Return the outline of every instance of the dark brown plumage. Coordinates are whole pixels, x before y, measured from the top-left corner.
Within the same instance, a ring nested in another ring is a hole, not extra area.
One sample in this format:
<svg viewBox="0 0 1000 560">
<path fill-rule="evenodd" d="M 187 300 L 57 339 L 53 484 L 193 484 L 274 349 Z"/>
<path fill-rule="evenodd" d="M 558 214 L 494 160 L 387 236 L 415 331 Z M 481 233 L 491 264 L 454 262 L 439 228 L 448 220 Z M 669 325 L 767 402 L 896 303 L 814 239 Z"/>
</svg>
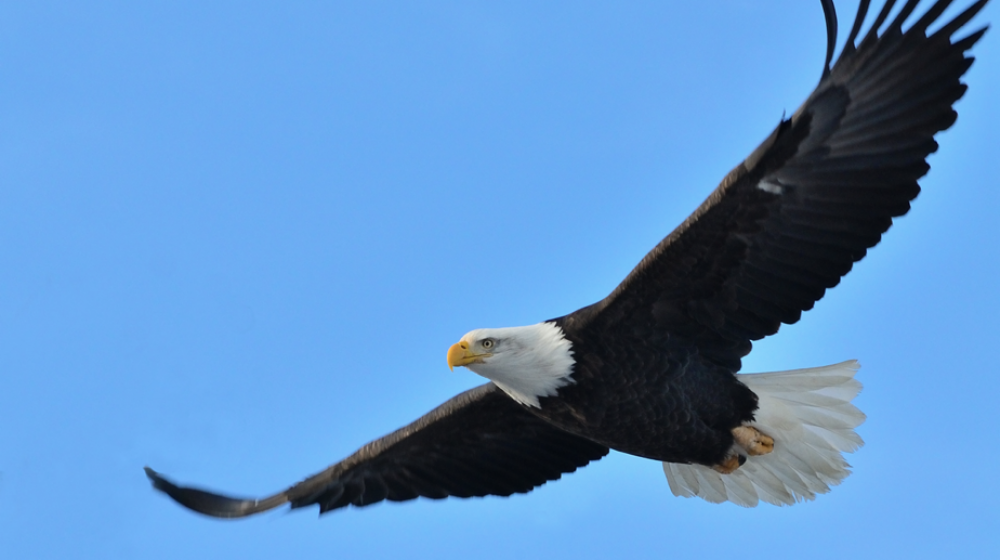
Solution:
<svg viewBox="0 0 1000 560">
<path fill-rule="evenodd" d="M 386 500 L 400 501 L 423 497 L 434 499 L 494 495 L 507 496 L 528 491 L 607 454 L 606 447 L 554 428 L 525 410 L 491 384 L 486 384 L 454 397 L 411 424 L 366 445 L 344 460 L 280 493 L 262 500 L 228 498 L 199 490 L 177 487 L 147 467 L 146 472 L 156 487 L 190 509 L 217 517 L 243 517 L 289 503 L 294 507 L 319 504 L 321 513 L 348 505 L 363 506 Z"/>
<path fill-rule="evenodd" d="M 362 506 L 385 500 L 501 495 L 526 492 L 605 455 L 610 448 L 649 458 L 678 463 L 717 464 L 733 446 L 731 429 L 754 419 L 758 397 L 735 376 L 754 341 L 777 332 L 781 324 L 795 323 L 878 242 L 896 217 L 905 214 L 920 190 L 917 180 L 930 169 L 925 158 L 938 148 L 933 136 L 955 123 L 953 105 L 967 89 L 959 80 L 973 62 L 965 54 L 985 32 L 984 28 L 954 42 L 950 40 L 988 1 L 980 0 L 928 37 L 926 31 L 952 1 L 940 0 L 905 31 L 902 26 L 920 0 L 909 0 L 881 32 L 895 1 L 887 1 L 872 27 L 856 45 L 870 2 L 863 1 L 843 51 L 831 69 L 836 23 L 831 0 L 823 0 L 830 45 L 821 81 L 805 103 L 736 168 L 689 218 L 657 245 L 606 299 L 554 321 L 573 344 L 575 383 L 542 400 L 538 409 L 518 404 L 490 382 L 453 398 L 410 425 L 373 442 L 324 471 L 265 500 L 235 499 L 175 485 L 148 468 L 154 486 L 191 510 L 218 517 L 242 517 L 288 503 L 294 508 L 317 504 L 323 512 L 349 505 Z"/>
</svg>

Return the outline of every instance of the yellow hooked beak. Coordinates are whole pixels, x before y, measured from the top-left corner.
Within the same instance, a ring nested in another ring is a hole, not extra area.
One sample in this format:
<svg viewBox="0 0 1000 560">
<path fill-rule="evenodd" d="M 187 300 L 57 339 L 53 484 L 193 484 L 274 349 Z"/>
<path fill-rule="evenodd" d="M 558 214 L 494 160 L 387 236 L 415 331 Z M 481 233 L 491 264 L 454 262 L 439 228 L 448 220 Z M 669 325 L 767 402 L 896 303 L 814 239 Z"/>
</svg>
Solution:
<svg viewBox="0 0 1000 560">
<path fill-rule="evenodd" d="M 490 353 L 477 354 L 470 349 L 470 344 L 464 341 L 461 341 L 451 346 L 447 354 L 447 360 L 449 367 L 452 372 L 455 366 L 465 366 L 475 363 L 482 363 L 483 359 L 493 355 Z"/>
</svg>

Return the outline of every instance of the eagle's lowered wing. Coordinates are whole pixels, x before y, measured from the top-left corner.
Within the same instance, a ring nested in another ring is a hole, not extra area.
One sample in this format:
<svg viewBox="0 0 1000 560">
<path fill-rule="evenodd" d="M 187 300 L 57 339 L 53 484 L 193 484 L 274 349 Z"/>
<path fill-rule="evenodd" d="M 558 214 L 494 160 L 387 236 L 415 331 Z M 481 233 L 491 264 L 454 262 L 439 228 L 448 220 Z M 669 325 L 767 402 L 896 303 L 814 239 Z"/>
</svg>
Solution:
<svg viewBox="0 0 1000 560">
<path fill-rule="evenodd" d="M 259 500 L 228 497 L 198 489 L 178 486 L 147 467 L 146 472 L 155 487 L 185 507 L 210 516 L 225 518 L 245 517 L 289 503 L 294 508 L 317 504 L 321 513 L 349 505 L 364 506 L 385 500 L 404 501 L 422 496 L 434 499 L 524 493 L 602 457 L 608 453 L 608 448 L 558 429 L 535 417 L 489 382 L 454 397 L 411 424 L 366 445 L 347 458 L 277 494 Z"/>
</svg>

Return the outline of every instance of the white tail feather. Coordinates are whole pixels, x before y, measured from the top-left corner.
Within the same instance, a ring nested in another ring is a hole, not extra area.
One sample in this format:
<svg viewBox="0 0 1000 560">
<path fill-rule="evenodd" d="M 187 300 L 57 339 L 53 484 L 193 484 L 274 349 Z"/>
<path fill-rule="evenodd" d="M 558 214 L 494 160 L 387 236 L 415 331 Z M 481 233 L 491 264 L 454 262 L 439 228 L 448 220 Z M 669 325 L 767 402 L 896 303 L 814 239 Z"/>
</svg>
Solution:
<svg viewBox="0 0 1000 560">
<path fill-rule="evenodd" d="M 749 456 L 742 466 L 730 474 L 724 475 L 707 466 L 692 464 L 662 463 L 672 493 L 678 496 L 689 497 L 697 496 L 714 503 L 729 501 L 744 507 L 755 507 L 760 500 L 777 505 L 791 505 L 799 501 L 812 500 L 818 494 L 826 493 L 850 474 L 850 467 L 842 454 L 853 452 L 864 444 L 854 429 L 865 421 L 865 415 L 850 402 L 861 391 L 861 384 L 853 378 L 860 365 L 853 360 L 831 366 L 758 374 L 738 374 L 738 378 L 759 397 L 759 407 L 751 425 L 775 440 L 774 450 L 767 455 Z"/>
</svg>

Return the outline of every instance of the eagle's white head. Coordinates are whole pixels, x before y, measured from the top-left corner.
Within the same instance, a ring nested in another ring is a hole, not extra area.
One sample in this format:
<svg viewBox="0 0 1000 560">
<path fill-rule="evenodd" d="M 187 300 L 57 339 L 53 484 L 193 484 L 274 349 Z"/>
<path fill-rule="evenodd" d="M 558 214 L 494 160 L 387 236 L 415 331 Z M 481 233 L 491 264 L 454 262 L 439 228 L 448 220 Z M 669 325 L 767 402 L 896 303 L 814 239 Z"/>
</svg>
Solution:
<svg viewBox="0 0 1000 560">
<path fill-rule="evenodd" d="M 474 330 L 463 336 L 461 340 L 449 349 L 447 358 L 449 367 L 464 366 L 484 377 L 489 379 L 516 401 L 529 406 L 540 407 L 539 397 L 557 395 L 557 389 L 574 382 L 572 376 L 574 363 L 570 341 L 566 339 L 560 327 L 551 323 L 540 323 L 529 326 Z"/>
</svg>

